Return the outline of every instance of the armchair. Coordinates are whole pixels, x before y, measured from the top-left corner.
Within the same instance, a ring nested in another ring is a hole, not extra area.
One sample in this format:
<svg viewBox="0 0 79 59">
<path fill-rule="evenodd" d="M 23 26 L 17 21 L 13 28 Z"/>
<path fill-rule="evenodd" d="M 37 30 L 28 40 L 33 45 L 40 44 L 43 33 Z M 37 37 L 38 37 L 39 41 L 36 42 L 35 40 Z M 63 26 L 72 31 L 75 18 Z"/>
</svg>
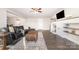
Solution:
<svg viewBox="0 0 79 59">
<path fill-rule="evenodd" d="M 8 29 L 9 35 L 8 44 L 12 44 L 12 45 L 16 43 L 20 40 L 20 38 L 24 36 L 24 30 L 23 26 L 18 26 L 8 25 Z"/>
<path fill-rule="evenodd" d="M 13 25 L 9 25 L 7 26 L 9 34 L 8 35 L 8 43 L 6 44 L 12 44 L 14 41 L 15 39 L 16 41 L 17 37 L 15 33 L 14 26 Z"/>
</svg>

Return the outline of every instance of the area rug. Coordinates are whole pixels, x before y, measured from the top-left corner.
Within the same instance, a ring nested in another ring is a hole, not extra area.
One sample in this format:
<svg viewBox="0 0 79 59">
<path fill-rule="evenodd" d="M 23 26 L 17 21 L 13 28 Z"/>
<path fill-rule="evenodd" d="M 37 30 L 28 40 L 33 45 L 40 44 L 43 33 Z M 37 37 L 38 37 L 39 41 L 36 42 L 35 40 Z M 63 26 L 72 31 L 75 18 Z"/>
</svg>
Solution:
<svg viewBox="0 0 79 59">
<path fill-rule="evenodd" d="M 24 36 L 19 42 L 18 41 L 15 45 L 11 46 L 10 45 L 10 50 L 47 50 L 47 47 L 43 36 L 42 32 L 39 31 L 38 34 L 38 38 L 36 42 L 34 41 L 27 41 L 25 38 Z"/>
</svg>

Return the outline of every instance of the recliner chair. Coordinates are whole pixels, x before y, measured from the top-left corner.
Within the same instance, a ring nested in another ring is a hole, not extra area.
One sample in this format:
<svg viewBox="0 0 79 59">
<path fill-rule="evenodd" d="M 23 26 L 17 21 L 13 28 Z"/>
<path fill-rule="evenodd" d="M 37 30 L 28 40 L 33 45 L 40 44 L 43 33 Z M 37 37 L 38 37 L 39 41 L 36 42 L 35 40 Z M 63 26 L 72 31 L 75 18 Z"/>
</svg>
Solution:
<svg viewBox="0 0 79 59">
<path fill-rule="evenodd" d="M 16 41 L 17 37 L 15 33 L 15 31 L 13 25 L 9 25 L 7 26 L 9 35 L 8 36 L 8 42 L 7 43 L 8 45 L 13 43 L 15 39 Z"/>
<path fill-rule="evenodd" d="M 9 35 L 8 44 L 12 44 L 12 45 L 16 43 L 20 40 L 20 38 L 24 36 L 24 32 L 23 34 L 24 29 L 23 26 L 17 26 L 9 25 L 7 26 L 8 28 Z"/>
</svg>

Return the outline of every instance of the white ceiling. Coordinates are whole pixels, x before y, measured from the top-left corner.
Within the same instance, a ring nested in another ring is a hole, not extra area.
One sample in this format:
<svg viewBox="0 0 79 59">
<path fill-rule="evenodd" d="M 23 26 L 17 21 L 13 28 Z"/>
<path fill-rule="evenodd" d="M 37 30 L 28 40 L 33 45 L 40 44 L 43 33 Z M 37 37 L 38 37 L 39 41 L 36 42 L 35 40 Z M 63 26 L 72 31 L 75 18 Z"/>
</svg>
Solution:
<svg viewBox="0 0 79 59">
<path fill-rule="evenodd" d="M 30 12 L 33 10 L 30 8 L 8 8 L 8 10 L 9 12 L 18 16 L 19 16 L 27 18 L 40 18 L 51 17 L 55 14 L 56 14 L 58 10 L 61 10 L 61 8 L 42 8 L 42 11 L 44 12 L 40 13 L 36 13 Z"/>
</svg>

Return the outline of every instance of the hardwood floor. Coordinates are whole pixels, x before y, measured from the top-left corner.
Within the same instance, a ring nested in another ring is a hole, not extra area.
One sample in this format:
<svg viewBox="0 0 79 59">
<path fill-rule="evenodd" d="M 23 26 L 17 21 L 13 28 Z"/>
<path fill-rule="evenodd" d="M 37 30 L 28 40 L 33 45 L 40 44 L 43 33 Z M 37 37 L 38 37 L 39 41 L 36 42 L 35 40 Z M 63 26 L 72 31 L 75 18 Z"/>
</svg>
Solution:
<svg viewBox="0 0 79 59">
<path fill-rule="evenodd" d="M 48 50 L 79 50 L 79 45 L 75 44 L 75 43 L 68 40 L 57 35 L 50 33 L 52 32 L 46 31 L 42 31 L 44 37 L 47 47 Z"/>
</svg>

